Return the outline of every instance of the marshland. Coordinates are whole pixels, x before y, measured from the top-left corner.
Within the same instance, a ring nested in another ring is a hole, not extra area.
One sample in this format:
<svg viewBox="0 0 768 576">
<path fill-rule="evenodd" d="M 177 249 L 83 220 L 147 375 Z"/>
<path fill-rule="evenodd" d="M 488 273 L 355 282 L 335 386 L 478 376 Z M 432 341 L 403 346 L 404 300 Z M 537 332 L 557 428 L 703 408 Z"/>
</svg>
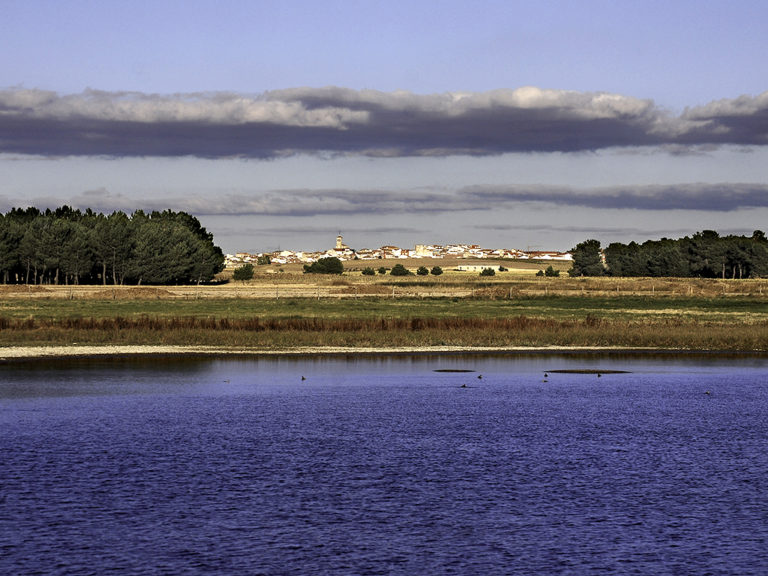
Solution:
<svg viewBox="0 0 768 576">
<path fill-rule="evenodd" d="M 764 351 L 768 349 L 768 280 L 730 280 L 674 278 L 580 278 L 535 276 L 550 263 L 504 263 L 506 270 L 491 277 L 456 271 L 448 264 L 442 276 L 368 276 L 349 266 L 341 276 L 311 275 L 289 266 L 259 269 L 253 279 L 245 282 L 234 281 L 224 273 L 217 284 L 152 287 L 106 286 L 0 286 L 0 346 L 95 346 L 110 345 L 207 346 L 227 350 L 288 350 L 304 347 L 389 348 L 480 347 L 601 347 L 741 351 Z M 414 271 L 419 261 L 405 262 Z"/>
</svg>

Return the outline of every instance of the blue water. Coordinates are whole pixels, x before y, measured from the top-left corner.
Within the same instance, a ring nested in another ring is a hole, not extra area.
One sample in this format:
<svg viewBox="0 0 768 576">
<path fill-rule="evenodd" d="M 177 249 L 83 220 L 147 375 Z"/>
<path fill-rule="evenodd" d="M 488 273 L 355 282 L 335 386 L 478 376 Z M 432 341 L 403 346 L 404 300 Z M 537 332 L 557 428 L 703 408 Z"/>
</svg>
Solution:
<svg viewBox="0 0 768 576">
<path fill-rule="evenodd" d="M 449 356 L 250 360 L 78 361 L 0 365 L 0 574 L 735 574 L 768 575 L 768 360 L 755 358 L 535 355 L 527 356 Z M 626 374 L 548 374 L 544 371 L 573 368 L 622 369 Z M 439 372 L 435 369 L 463 369 L 475 372 Z"/>
</svg>

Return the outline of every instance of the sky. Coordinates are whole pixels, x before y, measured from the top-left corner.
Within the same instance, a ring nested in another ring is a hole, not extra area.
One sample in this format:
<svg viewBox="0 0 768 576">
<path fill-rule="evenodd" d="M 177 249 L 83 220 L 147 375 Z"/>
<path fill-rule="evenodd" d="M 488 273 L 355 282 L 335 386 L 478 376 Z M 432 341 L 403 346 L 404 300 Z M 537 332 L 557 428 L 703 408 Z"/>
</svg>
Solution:
<svg viewBox="0 0 768 576">
<path fill-rule="evenodd" d="M 196 215 L 226 253 L 333 248 L 337 233 L 353 248 L 465 243 L 492 248 L 567 250 L 589 237 L 607 243 L 683 237 L 708 228 L 732 235 L 768 229 L 768 3 L 762 0 L 460 1 L 133 1 L 0 0 L 0 211 L 27 206 L 52 209 L 63 204 L 102 212 L 179 209 Z"/>
</svg>

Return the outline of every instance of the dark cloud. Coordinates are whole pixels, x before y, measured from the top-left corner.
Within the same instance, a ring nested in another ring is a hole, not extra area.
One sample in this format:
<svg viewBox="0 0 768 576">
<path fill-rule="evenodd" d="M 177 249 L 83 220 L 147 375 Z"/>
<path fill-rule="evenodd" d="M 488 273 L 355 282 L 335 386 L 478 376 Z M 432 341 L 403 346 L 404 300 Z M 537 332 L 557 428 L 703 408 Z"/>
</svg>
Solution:
<svg viewBox="0 0 768 576">
<path fill-rule="evenodd" d="M 476 186 L 461 189 L 463 198 L 484 206 L 517 202 L 545 202 L 559 205 L 606 209 L 671 210 L 731 211 L 745 208 L 768 207 L 768 184 L 719 183 L 713 184 L 685 184 L 641 186 L 616 186 L 586 189 L 537 185 L 533 186 L 486 187 Z"/>
<path fill-rule="evenodd" d="M 477 226 L 477 230 L 497 230 L 507 232 L 511 230 L 518 232 L 530 232 L 532 237 L 546 238 L 551 236 L 560 238 L 570 236 L 574 237 L 574 244 L 588 238 L 600 239 L 604 246 L 613 241 L 629 242 L 633 240 L 641 243 L 647 240 L 657 240 L 663 238 L 680 238 L 692 235 L 706 228 L 695 222 L 691 222 L 686 227 L 685 222 L 681 222 L 679 226 L 660 228 L 628 226 L 610 226 L 590 225 L 578 226 L 539 224 L 533 225 Z M 717 232 L 722 235 L 751 235 L 756 228 L 748 226 L 717 226 Z"/>
<path fill-rule="evenodd" d="M 312 235 L 319 235 L 334 239 L 340 231 L 343 235 L 368 235 L 415 233 L 423 231 L 418 228 L 401 226 L 371 227 L 344 226 L 343 230 L 339 230 L 338 226 L 329 225 L 325 226 L 309 226 L 305 225 L 294 226 L 289 225 L 277 226 L 238 227 L 224 230 L 216 236 L 249 237 L 247 236 L 286 237 L 291 238 Z"/>
<path fill-rule="evenodd" d="M 361 154 L 371 156 L 406 156 L 489 155 L 513 152 L 585 151 L 613 147 L 668 146 L 680 150 L 709 145 L 768 145 L 768 94 L 718 102 L 688 110 L 680 116 L 670 116 L 650 101 L 607 93 L 587 93 L 526 88 L 479 93 L 423 95 L 404 92 L 357 91 L 340 88 L 304 88 L 269 92 L 254 97 L 228 93 L 211 93 L 168 95 L 89 91 L 71 96 L 44 91 L 15 89 L 0 91 L 0 152 L 55 156 L 82 155 L 222 158 L 226 157 L 269 158 L 302 153 Z"/>
<path fill-rule="evenodd" d="M 491 211 L 516 207 L 523 203 L 585 208 L 657 211 L 672 210 L 691 210 L 711 212 L 727 212 L 742 209 L 768 207 L 768 184 L 723 183 L 719 184 L 688 184 L 641 186 L 616 186 L 584 189 L 543 185 L 519 186 L 470 186 L 451 191 L 428 191 L 337 189 L 299 189 L 203 196 L 157 196 L 150 199 L 131 198 L 102 189 L 89 191 L 70 199 L 68 203 L 74 206 L 105 212 L 116 210 L 132 211 L 138 208 L 145 210 L 163 210 L 169 208 L 207 216 L 273 216 L 314 217 L 326 215 L 431 214 L 470 211 Z M 50 200 L 37 198 L 31 204 L 48 207 Z"/>
<path fill-rule="evenodd" d="M 508 224 L 500 225 L 477 225 L 472 227 L 481 230 L 494 230 L 507 231 L 512 228 L 516 231 L 527 231 L 539 233 L 556 232 L 560 232 L 577 233 L 582 235 L 586 234 L 590 234 L 598 236 L 613 235 L 619 234 L 624 236 L 641 235 L 652 237 L 667 233 L 666 229 L 658 230 L 637 227 L 619 226 L 595 226 L 573 225 L 563 225 L 542 223 L 530 224 L 529 225 L 516 223 L 513 225 Z"/>
<path fill-rule="evenodd" d="M 742 96 L 734 99 L 716 101 L 706 105 L 686 110 L 680 119 L 686 124 L 687 130 L 680 137 L 680 143 L 701 143 L 705 138 L 707 142 L 717 144 L 768 145 L 768 91 L 760 95 L 755 97 Z"/>
</svg>

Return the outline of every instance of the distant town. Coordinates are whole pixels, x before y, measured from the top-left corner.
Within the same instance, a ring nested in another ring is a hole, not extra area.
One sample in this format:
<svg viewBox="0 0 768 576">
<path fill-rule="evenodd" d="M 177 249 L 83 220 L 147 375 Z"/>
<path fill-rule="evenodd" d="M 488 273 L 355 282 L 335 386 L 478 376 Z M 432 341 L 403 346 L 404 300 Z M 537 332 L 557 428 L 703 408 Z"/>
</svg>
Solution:
<svg viewBox="0 0 768 576">
<path fill-rule="evenodd" d="M 266 256 L 272 264 L 311 263 L 326 257 L 335 257 L 343 261 L 356 260 L 465 258 L 470 259 L 524 259 L 569 261 L 573 259 L 569 252 L 545 251 L 525 251 L 514 249 L 496 249 L 484 248 L 477 245 L 457 244 L 438 245 L 430 244 L 417 244 L 412 250 L 389 245 L 374 249 L 352 249 L 343 242 L 343 238 L 340 234 L 336 239 L 335 247 L 324 251 L 313 252 L 293 251 L 288 250 L 253 254 L 244 252 L 226 255 L 226 266 L 237 266 L 247 263 L 256 264 L 260 261 L 264 262 Z"/>
</svg>

